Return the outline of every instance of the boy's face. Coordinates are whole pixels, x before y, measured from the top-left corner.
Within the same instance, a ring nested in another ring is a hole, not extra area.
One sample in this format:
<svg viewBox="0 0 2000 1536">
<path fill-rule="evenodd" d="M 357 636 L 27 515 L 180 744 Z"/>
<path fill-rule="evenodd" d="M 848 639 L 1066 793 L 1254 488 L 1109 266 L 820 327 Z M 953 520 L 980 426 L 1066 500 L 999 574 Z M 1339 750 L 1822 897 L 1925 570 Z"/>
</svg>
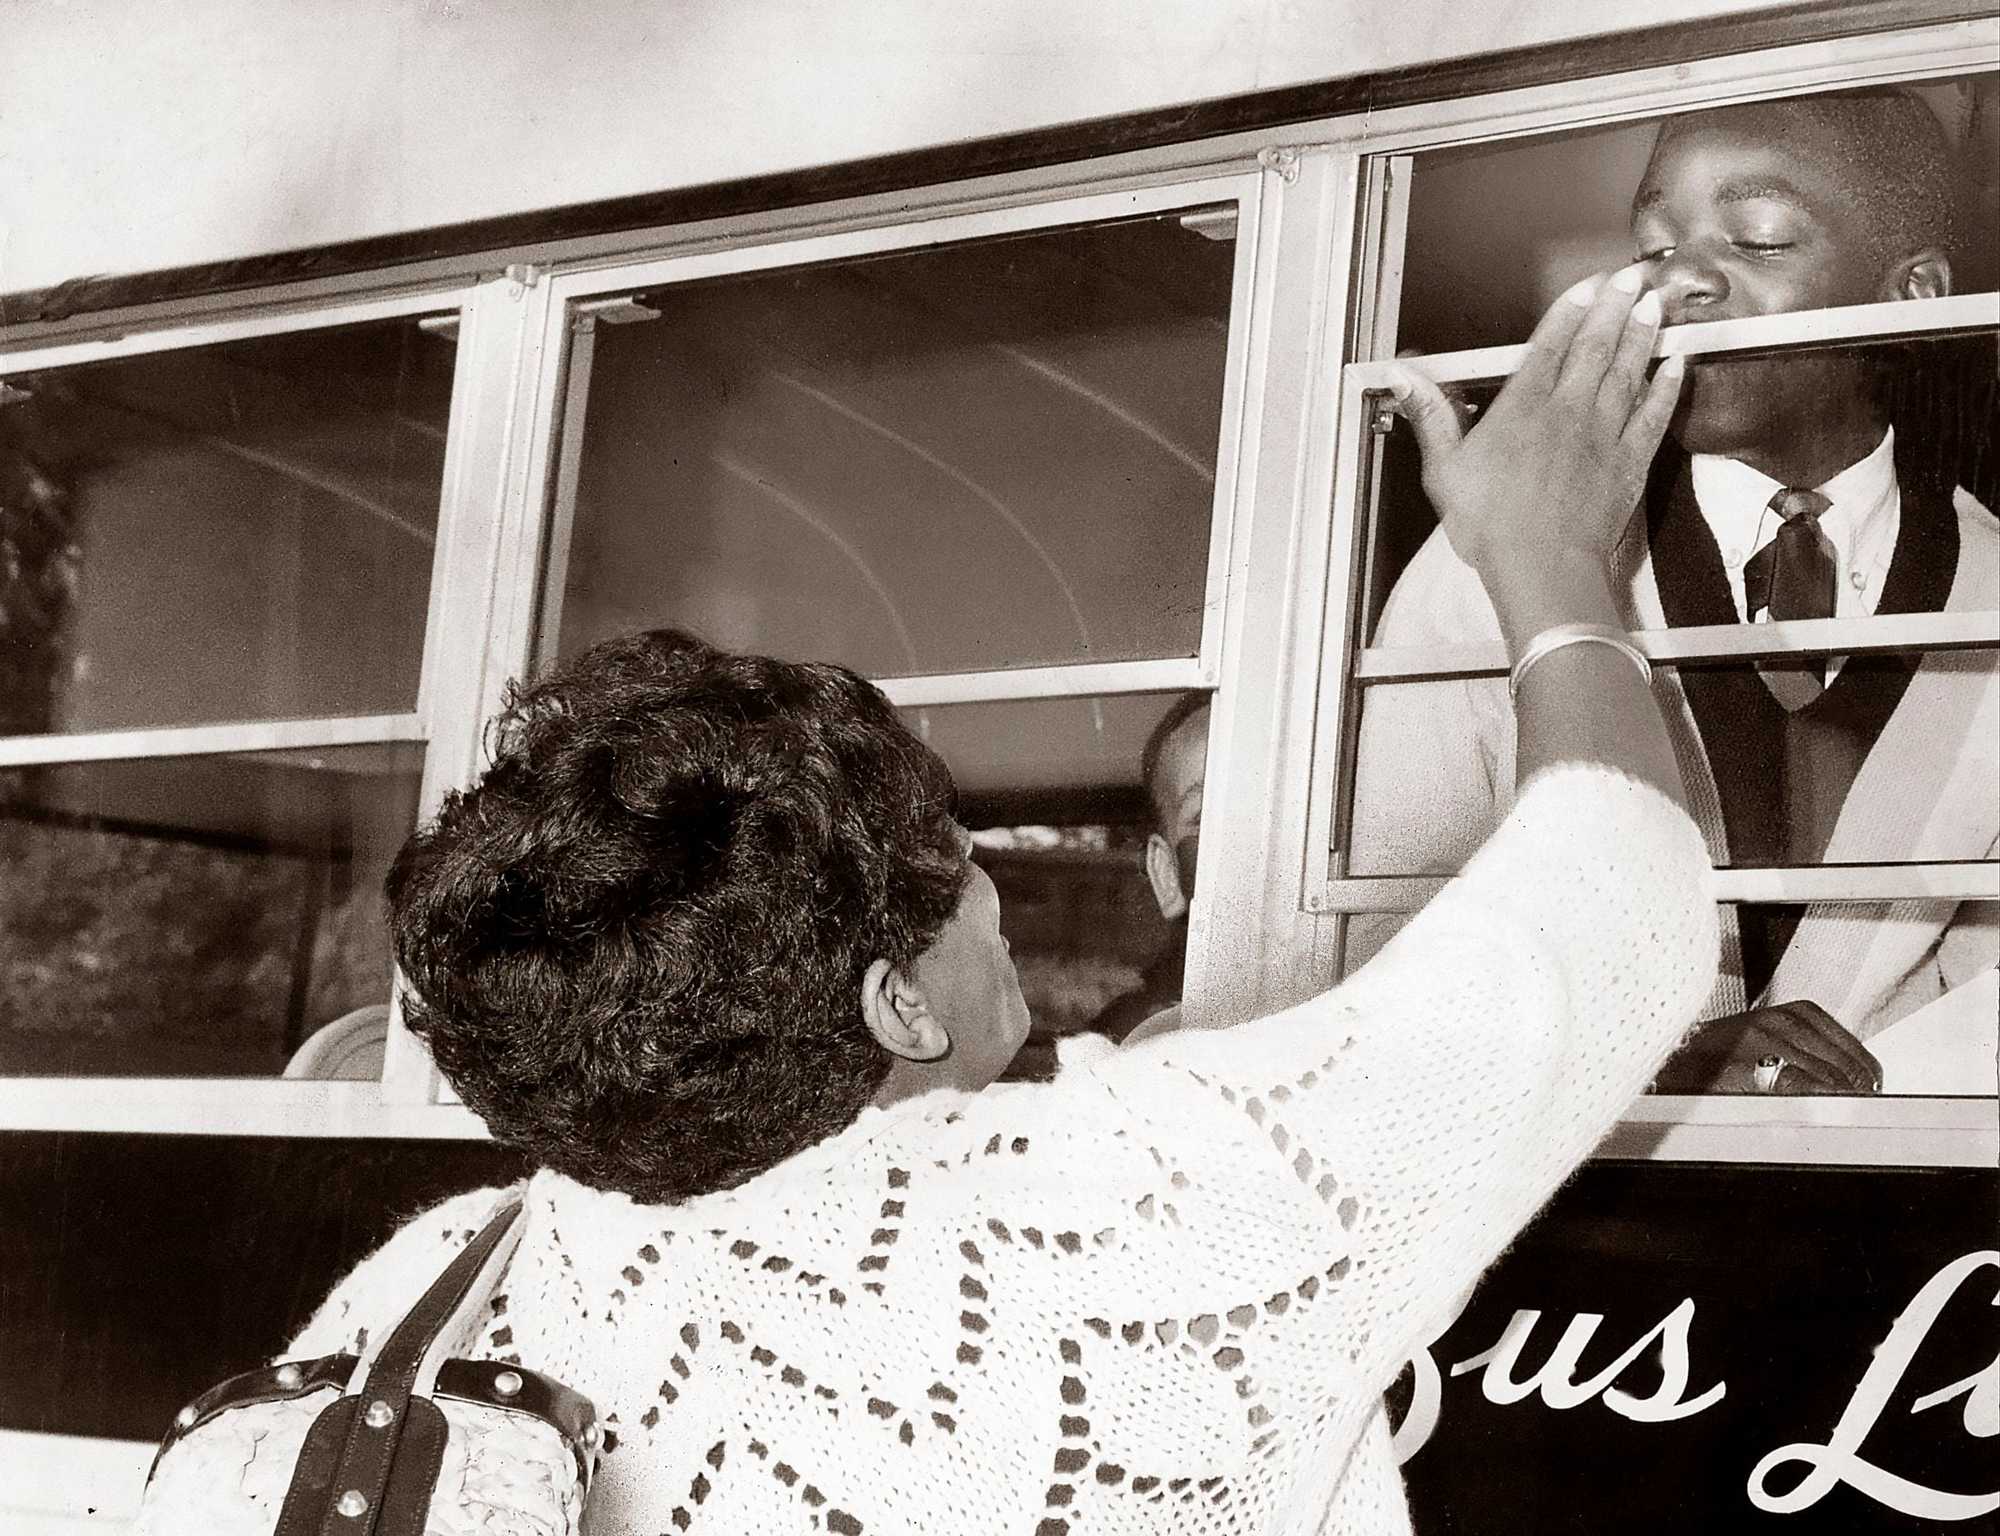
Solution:
<svg viewBox="0 0 2000 1536">
<path fill-rule="evenodd" d="M 1633 233 L 1640 257 L 1649 261 L 1669 325 L 1871 302 L 1899 297 L 1902 271 L 1854 177 L 1843 175 L 1838 154 L 1811 120 L 1765 106 L 1714 111 L 1666 127 L 1633 202 Z M 1687 450 L 1750 459 L 1789 436 L 1810 431 L 1830 415 L 1869 411 L 1865 365 L 1856 357 L 1822 353 L 1768 359 L 1722 360 L 1693 367 L 1673 429 Z"/>
</svg>

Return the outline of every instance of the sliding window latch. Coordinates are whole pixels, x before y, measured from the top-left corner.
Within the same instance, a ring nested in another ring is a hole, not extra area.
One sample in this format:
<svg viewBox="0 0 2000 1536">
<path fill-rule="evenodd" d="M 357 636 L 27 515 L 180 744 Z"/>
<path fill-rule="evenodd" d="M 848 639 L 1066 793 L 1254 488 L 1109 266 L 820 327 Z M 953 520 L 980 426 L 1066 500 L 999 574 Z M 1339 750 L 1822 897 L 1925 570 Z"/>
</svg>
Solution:
<svg viewBox="0 0 2000 1536">
<path fill-rule="evenodd" d="M 635 295 L 577 302 L 572 308 L 572 326 L 580 326 L 598 323 L 617 325 L 644 323 L 660 318 L 661 311 L 643 304 Z"/>
</svg>

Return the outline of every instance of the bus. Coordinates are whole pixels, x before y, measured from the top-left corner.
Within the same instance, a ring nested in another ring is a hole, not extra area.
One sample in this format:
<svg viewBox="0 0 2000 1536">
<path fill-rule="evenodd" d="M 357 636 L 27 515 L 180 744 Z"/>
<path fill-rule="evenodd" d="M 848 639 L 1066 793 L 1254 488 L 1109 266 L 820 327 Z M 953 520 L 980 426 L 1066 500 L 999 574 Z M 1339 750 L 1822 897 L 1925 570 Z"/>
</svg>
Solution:
<svg viewBox="0 0 2000 1536">
<path fill-rule="evenodd" d="M 1386 371 L 1396 358 L 1450 384 L 1468 418 L 1518 364 L 1537 314 L 1570 283 L 1637 257 L 1633 202 L 1662 131 L 1720 109 L 1885 88 L 1921 103 L 1945 146 L 1956 232 L 1949 280 L 1904 296 L 1671 327 L 1663 347 L 1774 378 L 1844 358 L 1888 401 L 1907 527 L 1930 476 L 1975 544 L 1992 522 L 2000 247 L 2000 13 L 1936 0 L 1494 6 L 1216 3 L 877 7 L 859 19 L 808 6 L 523 8 L 218 5 L 174 17 L 13 5 L 1 81 L 0 473 L 0 1525 L 28 1536 L 123 1530 L 172 1414 L 209 1383 L 273 1358 L 344 1269 L 431 1199 L 522 1174 L 404 1030 L 380 888 L 402 839 L 478 768 L 507 681 L 624 630 L 671 623 L 730 647 L 839 661 L 874 679 L 953 771 L 1035 1015 L 1018 1075 L 1046 1075 L 1126 997 L 1179 1006 L 1184 1027 L 1218 1027 L 1338 981 L 1451 877 L 1451 862 L 1367 830 L 1450 813 L 1401 758 L 1370 770 L 1370 728 L 1421 700 L 1493 688 L 1508 669 L 1498 638 L 1398 623 L 1437 539 Z M 1845 779 L 1902 831 L 1845 816 L 1814 844 L 1761 843 L 1709 806 L 1736 1007 L 1813 997 L 1880 1061 L 1880 1092 L 1788 1094 L 1724 1072 L 1646 1095 L 1404 1374 L 1390 1400 L 1417 1528 L 1462 1532 L 1991 1529 L 1997 1357 L 1995 935 L 2000 932 L 2000 597 L 1923 565 L 1915 539 L 1849 561 L 1860 607 L 1760 624 L 1723 609 L 1634 626 L 1672 708 L 1782 670 L 1895 671 L 1903 703 Z M 1771 765 L 1749 753 L 1704 779 L 1766 787 Z M 1774 922 L 1783 938 L 1761 977 L 1749 952 Z"/>
</svg>

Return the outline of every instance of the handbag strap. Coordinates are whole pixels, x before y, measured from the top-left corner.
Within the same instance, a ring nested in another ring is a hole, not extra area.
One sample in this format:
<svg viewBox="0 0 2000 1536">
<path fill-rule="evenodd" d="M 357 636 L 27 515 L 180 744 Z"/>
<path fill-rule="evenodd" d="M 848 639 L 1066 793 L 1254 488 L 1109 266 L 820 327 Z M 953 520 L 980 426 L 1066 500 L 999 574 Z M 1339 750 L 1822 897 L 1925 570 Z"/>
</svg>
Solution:
<svg viewBox="0 0 2000 1536">
<path fill-rule="evenodd" d="M 396 1395 L 428 1395 L 441 1364 L 478 1313 L 489 1305 L 519 1241 L 523 1200 L 519 1189 L 506 1193 L 485 1225 L 459 1253 L 374 1350 L 363 1350 L 354 1393 L 376 1400 Z"/>
<path fill-rule="evenodd" d="M 509 1192 L 483 1228 L 431 1284 L 357 1370 L 351 1413 L 328 1487 L 344 1496 L 351 1493 L 347 1508 L 329 1507 L 318 1529 L 322 1536 L 376 1536 L 393 1464 L 410 1416 L 411 1399 L 430 1383 L 465 1322 L 489 1302 L 520 1235 L 523 1200 L 519 1189 Z"/>
</svg>

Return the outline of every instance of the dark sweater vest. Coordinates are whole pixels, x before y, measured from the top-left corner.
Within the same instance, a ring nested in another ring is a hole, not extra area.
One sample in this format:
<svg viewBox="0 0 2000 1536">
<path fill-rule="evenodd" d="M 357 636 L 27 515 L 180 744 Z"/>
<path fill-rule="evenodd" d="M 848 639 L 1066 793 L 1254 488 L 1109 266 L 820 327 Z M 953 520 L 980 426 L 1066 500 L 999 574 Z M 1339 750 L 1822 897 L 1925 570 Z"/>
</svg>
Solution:
<svg viewBox="0 0 2000 1536">
<path fill-rule="evenodd" d="M 1822 858 L 1855 776 L 1900 702 L 1914 672 L 1914 659 L 1885 654 L 1849 657 L 1825 692 L 1797 712 L 1785 712 L 1752 665 L 1684 665 L 1679 674 L 1719 795 L 1731 866 L 1810 864 Z M 1739 624 L 1724 559 L 1695 499 L 1686 456 L 1670 455 L 1649 491 L 1647 515 L 1654 574 L 1669 627 Z M 1883 614 L 1940 611 L 1946 606 L 1960 556 L 1957 517 L 1948 494 L 1913 492 L 1908 476 L 1901 476 L 1900 528 L 1876 612 Z M 1746 996 L 1755 1001 L 1768 983 L 1803 913 L 1799 905 L 1739 907 Z"/>
</svg>

